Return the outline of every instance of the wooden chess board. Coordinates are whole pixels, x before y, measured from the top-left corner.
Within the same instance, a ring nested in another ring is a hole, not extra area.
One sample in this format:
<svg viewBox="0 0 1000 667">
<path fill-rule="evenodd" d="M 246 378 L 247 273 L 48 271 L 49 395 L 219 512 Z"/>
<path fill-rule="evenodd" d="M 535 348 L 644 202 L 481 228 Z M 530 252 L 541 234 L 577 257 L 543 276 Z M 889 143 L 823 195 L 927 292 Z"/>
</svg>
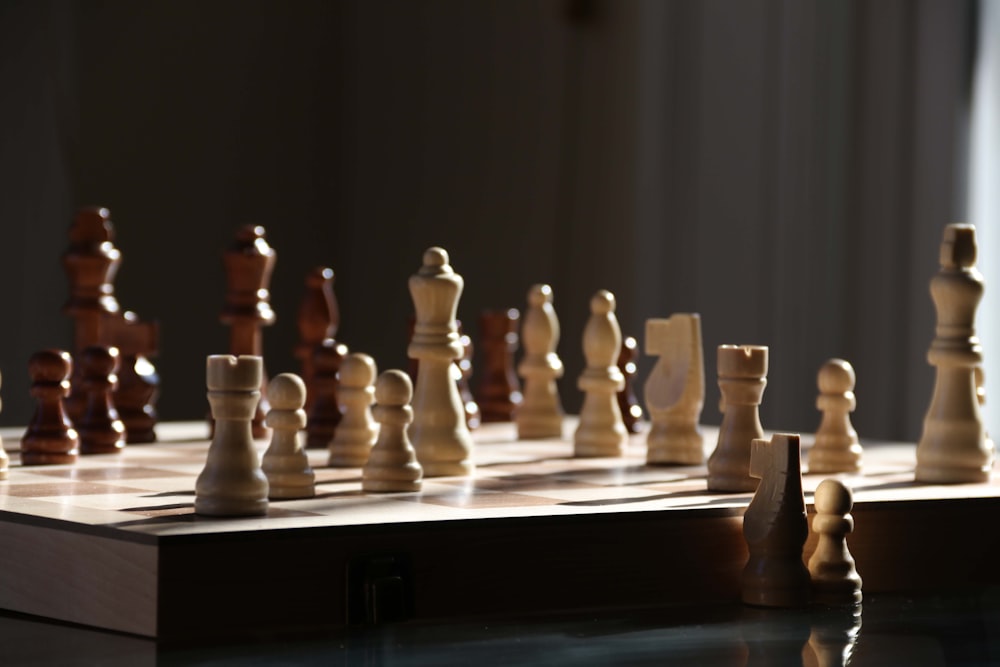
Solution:
<svg viewBox="0 0 1000 667">
<path fill-rule="evenodd" d="M 317 475 L 317 497 L 308 500 L 272 501 L 266 518 L 216 519 L 193 515 L 194 483 L 208 449 L 204 423 L 160 425 L 158 444 L 128 446 L 123 454 L 83 457 L 76 466 L 19 467 L 16 432 L 4 434 L 11 460 L 10 479 L 0 483 L 0 608 L 167 640 L 308 631 L 396 617 L 433 618 L 528 614 L 634 606 L 737 600 L 740 572 L 746 560 L 741 517 L 751 495 L 706 493 L 704 467 L 646 467 L 644 435 L 633 436 L 626 458 L 573 459 L 570 441 L 516 441 L 512 424 L 492 424 L 475 431 L 477 472 L 473 478 L 428 478 L 421 493 L 374 495 L 360 492 L 360 470 L 325 468 L 326 452 L 309 450 Z M 914 445 L 866 443 L 866 473 L 845 479 L 855 490 L 856 531 L 849 540 L 868 594 L 953 588 L 998 581 L 1000 483 L 927 487 L 913 483 Z M 823 476 L 804 476 L 807 503 Z M 714 447 L 716 429 L 705 427 L 706 451 Z"/>
</svg>

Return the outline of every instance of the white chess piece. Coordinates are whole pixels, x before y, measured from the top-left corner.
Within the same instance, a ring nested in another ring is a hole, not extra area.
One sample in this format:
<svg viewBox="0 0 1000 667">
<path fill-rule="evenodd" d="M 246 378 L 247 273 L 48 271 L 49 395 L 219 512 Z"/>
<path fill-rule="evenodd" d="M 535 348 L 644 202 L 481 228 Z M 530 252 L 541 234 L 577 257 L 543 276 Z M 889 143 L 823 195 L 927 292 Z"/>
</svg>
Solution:
<svg viewBox="0 0 1000 667">
<path fill-rule="evenodd" d="M 362 490 L 366 492 L 396 492 L 419 491 L 422 485 L 422 469 L 407 435 L 407 427 L 413 418 L 413 411 L 409 405 L 412 395 L 412 385 L 408 375 L 398 370 L 390 370 L 381 374 L 376 382 L 375 393 L 376 404 L 373 413 L 380 426 L 377 440 L 363 469 L 362 480 Z"/>
<path fill-rule="evenodd" d="M 378 433 L 378 427 L 371 414 L 371 406 L 374 400 L 374 382 L 377 374 L 375 362 L 368 354 L 353 353 L 345 356 L 340 367 L 338 399 L 341 407 L 342 417 L 329 448 L 329 458 L 328 465 L 332 467 L 360 467 L 365 464 Z"/>
<path fill-rule="evenodd" d="M 986 435 L 978 400 L 974 369 L 982 363 L 982 352 L 974 327 L 976 310 L 984 292 L 983 278 L 975 266 L 977 250 L 974 226 L 954 224 L 946 227 L 940 253 L 940 270 L 931 281 L 930 290 L 937 314 L 936 334 L 928 353 L 928 361 L 937 371 L 932 399 L 924 420 L 923 432 L 917 447 L 916 481 L 924 483 L 972 483 L 989 481 L 993 460 L 993 449 Z"/>
<path fill-rule="evenodd" d="M 521 338 L 524 355 L 518 367 L 518 373 L 523 380 L 522 401 L 515 411 L 518 439 L 561 437 L 564 414 L 561 405 L 556 380 L 563 375 L 563 365 L 556 352 L 560 334 L 559 323 L 552 304 L 552 291 L 550 285 L 538 284 L 531 287 L 528 293 L 529 305 L 522 324 Z"/>
<path fill-rule="evenodd" d="M 433 246 L 424 253 L 422 267 L 408 281 L 416 312 L 414 333 L 408 348 L 408 357 L 419 360 L 419 371 L 413 396 L 413 420 L 408 433 L 426 476 L 469 476 L 475 470 L 471 458 L 473 442 L 466 424 L 465 411 L 453 374 L 454 361 L 462 356 L 464 350 L 457 333 L 456 310 L 465 282 L 450 266 L 447 251 Z"/>
<path fill-rule="evenodd" d="M 759 418 L 759 408 L 765 387 L 768 367 L 768 348 L 764 346 L 745 346 L 723 345 L 718 347 L 717 356 L 718 383 L 722 392 L 724 412 L 717 445 L 709 459 L 707 485 L 708 491 L 731 492 L 753 491 L 757 488 L 758 480 L 750 475 L 750 444 L 754 439 L 763 438 L 763 431 Z"/>
<path fill-rule="evenodd" d="M 645 399 L 651 422 L 651 428 L 647 438 L 647 464 L 677 464 L 696 465 L 704 462 L 704 442 L 698 424 L 704 402 L 704 364 L 700 320 L 699 314 L 674 314 L 668 319 L 649 319 L 646 323 L 645 349 L 647 354 L 659 357 L 644 386 Z"/>
<path fill-rule="evenodd" d="M 262 378 L 262 359 L 258 356 L 211 355 L 207 359 L 207 376 L 208 398 L 215 426 L 205 465 L 196 482 L 194 509 L 197 514 L 217 516 L 249 516 L 266 514 L 268 506 L 268 482 L 262 471 L 252 436 L 251 423 L 259 401 Z"/>
<path fill-rule="evenodd" d="M 808 535 L 808 524 L 802 487 L 800 448 L 800 437 L 793 434 L 774 434 L 770 441 L 755 438 L 750 444 L 750 475 L 759 480 L 759 485 L 744 515 L 743 531 L 750 556 L 741 576 L 742 601 L 751 605 L 771 607 L 796 607 L 808 604 L 811 597 L 811 581 L 809 571 L 803 563 L 803 548 Z"/>
<path fill-rule="evenodd" d="M 818 536 L 816 549 L 808 562 L 808 568 L 811 576 L 814 602 L 830 605 L 854 605 L 862 602 L 862 581 L 856 570 L 855 562 L 848 549 L 846 541 L 847 535 L 853 531 L 854 521 L 850 513 L 853 506 L 852 491 L 837 479 L 826 479 L 819 484 L 814 495 L 815 515 L 812 522 L 812 529 Z"/>
<path fill-rule="evenodd" d="M 621 333 L 615 314 L 615 296 L 606 290 L 599 290 L 590 301 L 591 315 L 584 329 L 583 344 L 586 366 L 578 381 L 578 387 L 585 395 L 579 418 L 579 424 L 574 435 L 574 455 L 580 457 L 621 456 L 625 454 L 628 438 L 616 394 L 624 387 L 624 376 L 616 364 L 621 345 Z"/>
<path fill-rule="evenodd" d="M 266 425 L 272 429 L 272 440 L 262 459 L 261 467 L 269 483 L 269 499 L 288 499 L 313 497 L 315 493 L 315 473 L 311 468 L 299 434 L 306 425 L 306 414 L 303 408 L 306 396 L 306 386 L 299 376 L 291 373 L 283 373 L 269 381 L 267 391 L 270 408 L 266 416 Z"/>
<path fill-rule="evenodd" d="M 809 472 L 814 474 L 855 473 L 861 471 L 863 453 L 857 434 L 850 420 L 850 413 L 855 409 L 856 401 L 854 390 L 856 380 L 854 370 L 849 362 L 839 359 L 829 359 L 820 369 L 817 382 L 820 393 L 817 399 L 817 407 L 822 413 L 822 419 L 815 435 L 815 442 L 808 456 Z"/>
</svg>

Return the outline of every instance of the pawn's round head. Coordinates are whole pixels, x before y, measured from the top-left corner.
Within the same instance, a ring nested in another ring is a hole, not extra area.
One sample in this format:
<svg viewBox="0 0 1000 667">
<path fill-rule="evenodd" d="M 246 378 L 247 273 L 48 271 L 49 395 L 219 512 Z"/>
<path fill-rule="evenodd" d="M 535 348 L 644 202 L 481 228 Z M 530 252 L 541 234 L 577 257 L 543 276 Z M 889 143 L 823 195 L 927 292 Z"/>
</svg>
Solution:
<svg viewBox="0 0 1000 667">
<path fill-rule="evenodd" d="M 402 371 L 395 369 L 383 372 L 378 378 L 375 388 L 375 400 L 378 405 L 389 406 L 402 406 L 410 403 L 413 391 L 412 383 L 408 375 Z"/>
<path fill-rule="evenodd" d="M 817 513 L 842 516 L 848 514 L 853 506 L 853 495 L 851 489 L 840 481 L 832 478 L 821 481 L 814 494 L 814 503 Z"/>
<path fill-rule="evenodd" d="M 440 247 L 431 247 L 424 252 L 423 259 L 424 266 L 429 267 L 442 267 L 449 264 L 449 257 L 447 251 Z"/>
<path fill-rule="evenodd" d="M 46 349 L 34 353 L 29 360 L 29 374 L 33 381 L 45 383 L 59 383 L 68 379 L 72 370 L 72 363 L 70 355 L 66 351 L 55 349 Z"/>
<path fill-rule="evenodd" d="M 834 394 L 853 391 L 856 381 L 855 371 L 850 363 L 841 359 L 830 359 L 822 365 L 818 374 L 818 387 L 821 393 Z"/>
<path fill-rule="evenodd" d="M 548 284 L 536 284 L 529 289 L 528 296 L 528 301 L 531 306 L 539 307 L 547 303 L 551 303 L 553 298 L 552 289 Z"/>
<path fill-rule="evenodd" d="M 110 376 L 118 371 L 119 361 L 119 351 L 117 347 L 92 346 L 84 349 L 81 355 L 80 365 L 85 374 L 101 376 Z"/>
<path fill-rule="evenodd" d="M 291 373 L 283 373 L 268 381 L 267 396 L 273 410 L 297 410 L 302 408 L 305 402 L 306 390 L 304 383 L 298 375 Z"/>
<path fill-rule="evenodd" d="M 604 315 L 615 311 L 616 305 L 616 301 L 614 295 L 610 292 L 606 290 L 600 290 L 591 298 L 590 306 L 592 314 L 599 315 Z"/>
<path fill-rule="evenodd" d="M 377 372 L 374 360 L 368 355 L 360 353 L 353 353 L 345 356 L 340 366 L 339 375 L 341 387 L 368 387 L 374 382 Z"/>
</svg>

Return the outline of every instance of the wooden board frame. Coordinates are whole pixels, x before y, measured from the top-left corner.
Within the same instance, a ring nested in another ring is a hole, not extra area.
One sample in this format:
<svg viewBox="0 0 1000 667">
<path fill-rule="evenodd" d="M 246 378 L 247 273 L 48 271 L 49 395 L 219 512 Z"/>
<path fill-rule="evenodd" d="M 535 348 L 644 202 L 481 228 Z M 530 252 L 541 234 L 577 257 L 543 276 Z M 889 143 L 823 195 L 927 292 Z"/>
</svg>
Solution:
<svg viewBox="0 0 1000 667">
<path fill-rule="evenodd" d="M 5 437 L 12 460 L 10 479 L 0 485 L 0 608 L 170 641 L 309 632 L 373 621 L 545 613 L 736 600 L 746 553 L 741 520 L 750 494 L 710 494 L 704 490 L 704 467 L 644 466 L 644 434 L 633 436 L 628 455 L 620 459 L 574 459 L 567 441 L 515 442 L 512 424 L 489 425 L 475 432 L 478 469 L 474 479 L 432 478 L 420 494 L 367 495 L 360 493 L 358 469 L 324 469 L 325 451 L 309 451 L 320 486 L 317 499 L 273 502 L 268 517 L 252 519 L 207 519 L 193 515 L 193 486 L 207 447 L 202 424 L 161 424 L 159 444 L 129 446 L 121 456 L 86 457 L 74 466 L 20 468 L 13 434 Z M 844 479 L 855 488 L 856 531 L 849 539 L 867 593 L 940 590 L 999 582 L 1000 532 L 986 529 L 1000 514 L 1000 483 L 927 487 L 912 482 L 913 445 L 867 445 L 865 474 Z M 807 501 L 823 476 L 805 475 Z M 707 450 L 714 444 L 715 429 L 705 428 Z M 812 535 L 804 553 L 811 553 L 816 538 Z"/>
</svg>

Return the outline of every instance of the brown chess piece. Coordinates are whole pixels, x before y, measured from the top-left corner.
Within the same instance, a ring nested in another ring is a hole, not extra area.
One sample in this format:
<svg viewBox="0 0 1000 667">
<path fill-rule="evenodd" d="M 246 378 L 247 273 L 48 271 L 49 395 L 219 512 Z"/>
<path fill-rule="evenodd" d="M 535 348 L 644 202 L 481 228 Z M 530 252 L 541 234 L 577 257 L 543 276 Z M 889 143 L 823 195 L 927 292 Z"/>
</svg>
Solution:
<svg viewBox="0 0 1000 667">
<path fill-rule="evenodd" d="M 119 353 L 117 349 L 100 346 L 92 346 L 87 348 L 78 356 L 77 363 L 80 367 L 81 385 L 86 401 L 85 411 L 81 418 L 75 422 L 80 442 L 80 453 L 85 454 L 118 453 L 125 447 L 125 428 L 112 402 L 112 392 L 117 380 L 116 374 L 119 364 Z"/>
<path fill-rule="evenodd" d="M 511 308 L 506 310 L 492 310 L 481 313 L 479 320 L 480 333 L 479 345 L 482 356 L 482 363 L 480 367 L 480 378 L 474 394 L 484 422 L 512 421 L 515 407 L 521 402 L 521 394 L 514 364 L 514 352 L 517 346 L 520 314 L 517 309 Z"/>
<path fill-rule="evenodd" d="M 264 227 L 248 225 L 239 230 L 233 243 L 224 252 L 223 259 L 227 282 L 226 302 L 219 320 L 230 327 L 230 354 L 237 356 L 262 356 L 262 327 L 275 322 L 275 315 L 269 303 L 269 285 L 277 254 L 266 242 Z M 266 399 L 266 374 L 263 374 L 260 401 L 256 409 L 252 424 L 253 438 L 262 438 L 266 436 L 265 415 L 269 408 Z"/>
<path fill-rule="evenodd" d="M 149 358 L 157 354 L 159 328 L 157 323 L 140 320 L 134 313 L 128 311 L 119 315 L 109 317 L 106 323 L 106 332 L 108 341 L 120 350 L 120 369 L 118 373 L 118 384 L 113 394 L 113 402 L 125 426 L 127 443 L 147 443 L 156 441 L 155 427 L 157 416 L 154 406 L 159 386 L 159 376 Z"/>
<path fill-rule="evenodd" d="M 315 348 L 312 361 L 314 372 L 313 383 L 315 396 L 308 414 L 306 430 L 307 434 L 306 447 L 314 449 L 328 448 L 335 435 L 336 429 L 342 417 L 337 396 L 339 384 L 338 375 L 343 358 L 348 352 L 346 346 L 337 343 L 332 338 L 328 338 Z"/>
<path fill-rule="evenodd" d="M 642 409 L 636 396 L 634 388 L 637 376 L 637 360 L 638 356 L 637 341 L 633 336 L 623 338 L 617 364 L 625 379 L 624 387 L 617 395 L 619 405 L 625 427 L 630 433 L 640 433 L 642 429 Z"/>
<path fill-rule="evenodd" d="M 114 244 L 114 232 L 108 209 L 101 207 L 87 207 L 79 209 L 69 230 L 69 246 L 61 259 L 68 279 L 70 296 L 62 309 L 74 322 L 74 340 L 73 353 L 78 354 L 88 347 L 105 343 L 104 326 L 108 316 L 118 314 L 120 307 L 114 295 L 113 280 L 121 261 L 121 254 Z M 66 401 L 66 410 L 72 420 L 78 419 L 86 408 L 81 386 L 80 369 L 77 365 L 71 378 L 71 392 Z"/>
<path fill-rule="evenodd" d="M 36 410 L 21 442 L 21 465 L 70 464 L 77 460 L 79 452 L 79 439 L 63 409 L 63 399 L 69 394 L 72 363 L 69 353 L 59 350 L 50 349 L 35 353 L 29 361 L 29 374 L 32 381 L 31 394 L 37 401 Z"/>
<path fill-rule="evenodd" d="M 300 342 L 295 351 L 295 355 L 301 362 L 301 377 L 307 389 L 305 409 L 308 412 L 312 405 L 314 395 L 316 391 L 313 385 L 315 372 L 313 365 L 313 355 L 315 350 L 324 340 L 335 338 L 339 322 L 339 310 L 333 290 L 334 271 L 326 267 L 318 267 L 310 271 L 307 276 L 305 293 L 299 309 L 297 323 L 300 336 Z"/>
</svg>

